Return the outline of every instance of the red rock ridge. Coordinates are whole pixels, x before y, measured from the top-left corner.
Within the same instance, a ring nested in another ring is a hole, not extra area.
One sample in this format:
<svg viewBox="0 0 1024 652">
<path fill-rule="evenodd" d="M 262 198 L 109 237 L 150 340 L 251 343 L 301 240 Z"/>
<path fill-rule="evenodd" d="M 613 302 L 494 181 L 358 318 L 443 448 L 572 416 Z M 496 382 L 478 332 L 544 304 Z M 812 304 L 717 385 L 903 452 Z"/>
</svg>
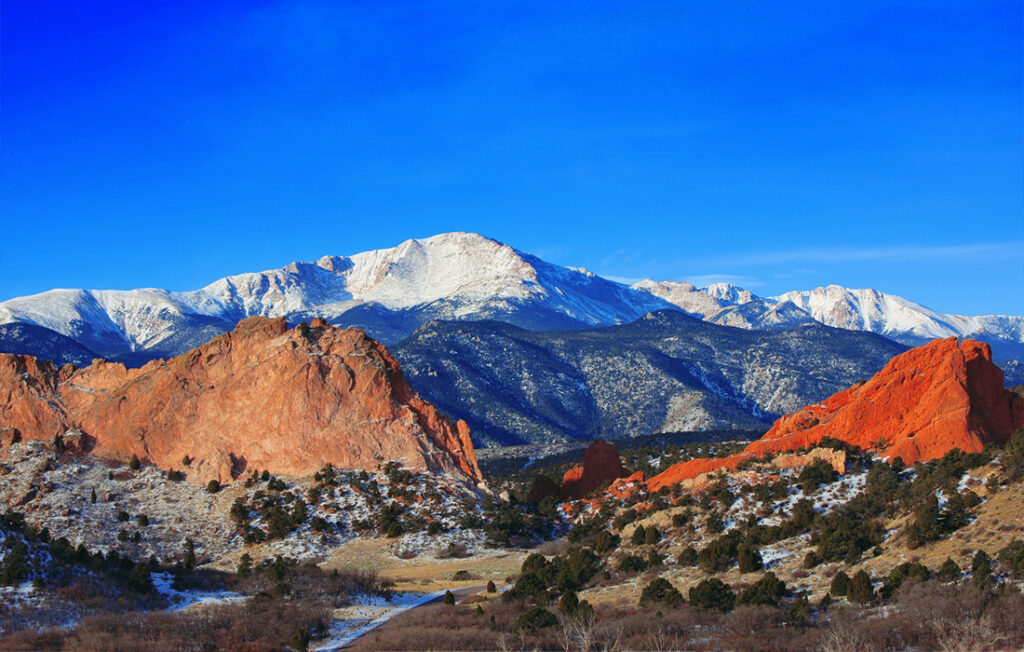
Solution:
<svg viewBox="0 0 1024 652">
<path fill-rule="evenodd" d="M 95 437 L 96 453 L 124 459 L 133 455 L 164 468 L 180 468 L 183 456 L 194 458 L 189 479 L 228 481 L 250 468 L 288 475 L 310 474 L 328 462 L 342 468 L 375 468 L 379 459 L 396 460 L 413 469 L 463 474 L 475 483 L 483 480 L 465 422 L 452 423 L 412 390 L 386 348 L 357 329 L 338 329 L 314 319 L 308 330 L 288 329 L 284 320 L 255 317 L 240 321 L 236 329 L 174 359 L 151 362 L 139 369 L 126 369 L 122 364 L 99 361 L 83 369 L 60 368 L 23 355 L 0 355 L 0 421 L 28 438 L 47 439 L 74 426 Z"/>
<path fill-rule="evenodd" d="M 1003 372 L 992 362 L 990 345 L 967 339 L 961 345 L 954 337 L 933 341 L 895 357 L 871 379 L 834 395 L 824 401 L 780 418 L 762 438 L 750 444 L 742 453 L 722 459 L 693 460 L 671 467 L 648 482 L 651 491 L 720 468 L 734 469 L 745 459 L 812 447 L 826 437 L 845 441 L 888 458 L 901 457 L 907 465 L 940 458 L 955 447 L 967 452 L 979 452 L 987 442 L 1005 443 L 1024 422 L 1024 399 L 1004 388 Z"/>
</svg>

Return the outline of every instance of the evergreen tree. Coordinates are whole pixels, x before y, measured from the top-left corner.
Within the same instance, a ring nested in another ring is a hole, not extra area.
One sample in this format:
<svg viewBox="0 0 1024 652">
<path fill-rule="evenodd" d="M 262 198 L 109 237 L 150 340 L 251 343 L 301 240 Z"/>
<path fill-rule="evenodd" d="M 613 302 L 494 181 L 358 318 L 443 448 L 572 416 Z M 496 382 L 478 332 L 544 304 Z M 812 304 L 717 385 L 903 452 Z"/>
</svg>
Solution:
<svg viewBox="0 0 1024 652">
<path fill-rule="evenodd" d="M 846 596 L 848 592 L 851 580 L 849 576 L 844 571 L 839 571 L 834 577 L 831 583 L 829 593 L 833 596 Z"/>
<path fill-rule="evenodd" d="M 992 571 L 991 558 L 984 550 L 978 550 L 972 560 L 972 580 L 976 586 L 981 587 L 988 585 L 992 580 Z"/>
<path fill-rule="evenodd" d="M 184 568 L 191 569 L 195 567 L 196 563 L 196 559 L 193 541 L 188 537 L 185 544 L 185 553 L 182 564 Z"/>
<path fill-rule="evenodd" d="M 741 545 L 738 549 L 738 562 L 740 573 L 748 573 L 757 571 L 763 569 L 763 560 L 759 552 L 753 546 L 747 545 Z"/>
<path fill-rule="evenodd" d="M 149 567 L 145 564 L 140 562 L 133 565 L 128 577 L 128 584 L 134 590 L 141 593 L 146 593 L 151 592 L 154 588 Z"/>
<path fill-rule="evenodd" d="M 96 492 L 94 488 L 91 489 L 90 498 L 90 502 L 94 505 L 97 501 L 97 496 Z"/>
<path fill-rule="evenodd" d="M 866 604 L 872 602 L 875 596 L 870 577 L 864 570 L 860 570 L 851 579 L 848 591 L 848 597 L 851 601 Z"/>
<path fill-rule="evenodd" d="M 960 580 L 962 573 L 962 569 L 950 558 L 948 557 L 942 565 L 938 574 L 939 579 L 945 582 L 954 582 Z"/>
<path fill-rule="evenodd" d="M 140 461 L 137 455 L 133 454 L 129 461 L 129 468 L 134 471 L 140 470 L 141 465 Z"/>
<path fill-rule="evenodd" d="M 648 545 L 652 545 L 657 544 L 661 537 L 660 533 L 653 525 L 644 530 L 644 536 L 643 540 L 644 544 Z"/>
<path fill-rule="evenodd" d="M 655 579 L 643 589 L 640 600 L 640 605 L 645 606 L 653 604 L 669 606 L 675 606 L 684 603 L 682 594 L 667 580 L 659 577 Z"/>
<path fill-rule="evenodd" d="M 689 602 L 694 605 L 709 610 L 717 610 L 724 613 L 732 610 L 735 605 L 736 595 L 730 587 L 717 578 L 712 578 L 703 581 L 689 590 Z"/>
<path fill-rule="evenodd" d="M 646 531 L 643 525 L 637 525 L 633 532 L 631 537 L 631 541 L 633 545 L 640 545 L 644 544 L 646 536 Z"/>
</svg>

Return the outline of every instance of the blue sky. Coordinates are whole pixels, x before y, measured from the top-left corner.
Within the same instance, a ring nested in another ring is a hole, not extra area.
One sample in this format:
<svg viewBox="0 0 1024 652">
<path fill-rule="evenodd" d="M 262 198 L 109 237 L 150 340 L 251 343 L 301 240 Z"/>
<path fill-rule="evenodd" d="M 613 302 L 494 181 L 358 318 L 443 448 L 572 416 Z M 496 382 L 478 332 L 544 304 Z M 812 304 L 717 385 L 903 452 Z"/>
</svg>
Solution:
<svg viewBox="0 0 1024 652">
<path fill-rule="evenodd" d="M 193 289 L 225 275 L 375 248 L 451 230 L 478 231 L 550 260 L 622 279 L 731 280 L 766 295 L 831 283 L 888 290 L 946 312 L 1024 314 L 1024 220 L 1020 2 L 544 2 L 147 2 L 4 2 L 2 21 L 2 163 L 0 219 L 0 300 L 59 287 Z"/>
</svg>

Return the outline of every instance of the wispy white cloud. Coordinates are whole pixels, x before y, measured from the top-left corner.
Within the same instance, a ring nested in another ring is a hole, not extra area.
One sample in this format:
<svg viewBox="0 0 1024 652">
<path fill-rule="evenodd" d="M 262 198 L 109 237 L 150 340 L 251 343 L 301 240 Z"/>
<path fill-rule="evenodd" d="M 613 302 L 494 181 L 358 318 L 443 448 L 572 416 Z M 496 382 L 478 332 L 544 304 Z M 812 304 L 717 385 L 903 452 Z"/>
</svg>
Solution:
<svg viewBox="0 0 1024 652">
<path fill-rule="evenodd" d="M 696 262 L 705 265 L 729 265 L 734 266 L 788 264 L 839 263 L 860 262 L 913 262 L 965 260 L 1021 259 L 1024 255 L 1024 241 L 1000 243 L 980 243 L 944 246 L 914 245 L 868 247 L 810 247 L 785 250 L 756 252 L 708 258 Z"/>
</svg>

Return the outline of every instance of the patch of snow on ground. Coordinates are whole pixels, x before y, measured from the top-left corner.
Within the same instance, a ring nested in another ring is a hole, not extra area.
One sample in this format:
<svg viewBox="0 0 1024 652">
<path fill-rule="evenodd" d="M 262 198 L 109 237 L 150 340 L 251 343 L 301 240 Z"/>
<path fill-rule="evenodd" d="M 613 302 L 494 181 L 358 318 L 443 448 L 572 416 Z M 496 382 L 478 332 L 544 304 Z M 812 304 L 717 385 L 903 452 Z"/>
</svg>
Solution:
<svg viewBox="0 0 1024 652">
<path fill-rule="evenodd" d="M 431 593 L 395 593 L 388 603 L 389 607 L 381 610 L 385 605 L 383 599 L 378 597 L 365 598 L 362 604 L 337 611 L 348 618 L 335 620 L 330 625 L 327 638 L 311 645 L 310 650 L 317 652 L 332 652 L 342 649 L 360 637 L 373 630 L 395 617 L 409 610 L 442 597 L 446 591 L 442 590 Z"/>
<path fill-rule="evenodd" d="M 225 591 L 179 591 L 173 587 L 174 577 L 170 572 L 152 573 L 152 579 L 155 590 L 168 599 L 171 604 L 169 611 L 180 611 L 199 604 L 205 605 L 222 603 L 241 602 L 247 600 L 247 597 L 239 594 Z"/>
</svg>

